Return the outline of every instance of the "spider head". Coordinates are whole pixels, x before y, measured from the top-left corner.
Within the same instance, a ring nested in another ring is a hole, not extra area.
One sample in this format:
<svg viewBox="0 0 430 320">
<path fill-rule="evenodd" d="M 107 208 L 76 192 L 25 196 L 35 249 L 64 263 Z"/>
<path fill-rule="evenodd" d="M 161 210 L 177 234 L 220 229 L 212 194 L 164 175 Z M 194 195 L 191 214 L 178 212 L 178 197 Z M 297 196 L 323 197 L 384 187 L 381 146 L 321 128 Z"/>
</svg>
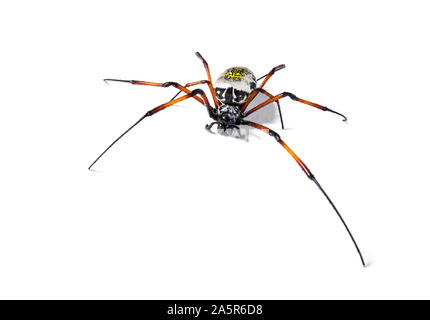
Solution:
<svg viewBox="0 0 430 320">
<path fill-rule="evenodd" d="M 241 118 L 241 112 L 238 106 L 230 105 L 222 105 L 219 110 L 218 119 L 219 122 L 224 125 L 227 126 L 238 124 Z"/>
</svg>

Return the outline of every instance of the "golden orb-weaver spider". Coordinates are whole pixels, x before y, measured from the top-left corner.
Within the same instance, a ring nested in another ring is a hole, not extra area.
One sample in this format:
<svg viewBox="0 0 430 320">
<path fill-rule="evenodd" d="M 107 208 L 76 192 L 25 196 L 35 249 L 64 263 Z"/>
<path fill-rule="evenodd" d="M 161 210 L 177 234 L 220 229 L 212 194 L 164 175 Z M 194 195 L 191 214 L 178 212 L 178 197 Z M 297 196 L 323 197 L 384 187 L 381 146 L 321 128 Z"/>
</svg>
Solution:
<svg viewBox="0 0 430 320">
<path fill-rule="evenodd" d="M 281 98 L 288 97 L 295 101 L 300 102 L 324 111 L 328 111 L 339 115 L 343 117 L 343 121 L 348 120 L 345 116 L 324 106 L 299 98 L 295 95 L 288 92 L 284 92 L 274 96 L 265 90 L 263 88 L 268 80 L 272 77 L 274 73 L 284 68 L 283 64 L 273 68 L 270 72 L 257 80 L 254 75 L 250 70 L 244 67 L 235 67 L 227 69 L 216 81 L 213 85 L 208 64 L 201 54 L 196 51 L 196 54 L 202 61 L 206 70 L 208 79 L 189 83 L 183 86 L 175 82 L 156 83 L 152 82 L 132 80 L 106 79 L 104 81 L 116 81 L 130 83 L 136 85 L 144 85 L 162 87 L 168 87 L 172 86 L 180 90 L 170 101 L 150 110 L 109 145 L 93 162 L 88 169 L 91 169 L 96 162 L 119 140 L 144 119 L 179 102 L 192 97 L 206 107 L 210 117 L 215 121 L 206 125 L 206 129 L 211 132 L 212 125 L 217 124 L 220 130 L 238 129 L 240 125 L 249 126 L 261 130 L 274 137 L 277 142 L 290 154 L 302 169 L 310 180 L 314 182 L 326 198 L 340 219 L 351 239 L 359 255 L 362 265 L 365 266 L 365 262 L 358 246 L 353 236 L 338 210 L 312 173 L 304 163 L 281 138 L 278 133 L 260 124 L 245 119 L 250 115 L 273 102 L 277 103 L 282 125 L 284 128 L 279 102 Z M 209 101 L 203 90 L 197 89 L 191 91 L 187 88 L 201 84 L 207 84 L 211 93 L 214 103 L 214 107 L 210 105 Z M 248 110 L 246 110 L 251 101 L 256 97 L 258 93 L 265 94 L 269 99 Z M 182 97 L 176 98 L 177 95 L 182 92 L 186 93 Z M 264 78 L 263 82 L 257 87 L 258 81 Z"/>
</svg>

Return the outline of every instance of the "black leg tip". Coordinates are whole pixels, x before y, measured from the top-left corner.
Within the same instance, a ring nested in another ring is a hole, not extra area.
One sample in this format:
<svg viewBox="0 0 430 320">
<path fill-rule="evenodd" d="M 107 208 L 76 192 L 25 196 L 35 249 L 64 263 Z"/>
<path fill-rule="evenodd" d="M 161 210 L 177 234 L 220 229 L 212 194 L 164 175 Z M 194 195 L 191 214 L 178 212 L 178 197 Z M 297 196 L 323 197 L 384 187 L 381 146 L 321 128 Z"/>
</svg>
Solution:
<svg viewBox="0 0 430 320">
<path fill-rule="evenodd" d="M 326 110 L 324 111 L 328 111 L 330 112 L 338 115 L 342 117 L 344 118 L 342 119 L 345 123 L 347 121 L 347 117 L 340 113 L 333 110 L 330 110 L 332 109 L 326 107 Z"/>
<path fill-rule="evenodd" d="M 274 72 L 284 69 L 286 67 L 285 64 L 282 64 L 278 66 L 273 69 Z"/>
</svg>

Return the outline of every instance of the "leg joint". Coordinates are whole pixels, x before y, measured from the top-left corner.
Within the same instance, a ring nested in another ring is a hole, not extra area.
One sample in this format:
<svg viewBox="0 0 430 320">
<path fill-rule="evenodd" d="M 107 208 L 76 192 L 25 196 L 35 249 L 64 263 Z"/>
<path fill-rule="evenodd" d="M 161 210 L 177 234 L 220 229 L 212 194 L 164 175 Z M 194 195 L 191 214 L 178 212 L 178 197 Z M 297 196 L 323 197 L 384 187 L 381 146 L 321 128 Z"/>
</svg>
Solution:
<svg viewBox="0 0 430 320">
<path fill-rule="evenodd" d="M 281 140 L 281 138 L 279 134 L 274 131 L 270 129 L 269 130 L 269 135 L 274 137 L 277 142 L 280 142 Z"/>
<path fill-rule="evenodd" d="M 199 82 L 190 82 L 186 84 L 185 83 L 185 87 L 187 87 L 193 84 L 199 84 L 199 83 L 203 84 L 207 84 L 211 83 L 207 80 L 203 80 Z"/>
<path fill-rule="evenodd" d="M 162 84 L 162 87 L 166 87 L 173 86 L 176 88 L 178 88 L 179 84 L 175 82 L 166 82 Z"/>
<path fill-rule="evenodd" d="M 198 94 L 203 95 L 204 93 L 205 92 L 201 89 L 197 89 L 193 90 L 190 94 L 191 98 L 192 97 Z"/>
<path fill-rule="evenodd" d="M 298 97 L 291 93 L 287 92 L 283 92 L 282 95 L 283 97 L 287 97 L 287 96 L 291 98 L 293 100 L 298 100 Z"/>
</svg>

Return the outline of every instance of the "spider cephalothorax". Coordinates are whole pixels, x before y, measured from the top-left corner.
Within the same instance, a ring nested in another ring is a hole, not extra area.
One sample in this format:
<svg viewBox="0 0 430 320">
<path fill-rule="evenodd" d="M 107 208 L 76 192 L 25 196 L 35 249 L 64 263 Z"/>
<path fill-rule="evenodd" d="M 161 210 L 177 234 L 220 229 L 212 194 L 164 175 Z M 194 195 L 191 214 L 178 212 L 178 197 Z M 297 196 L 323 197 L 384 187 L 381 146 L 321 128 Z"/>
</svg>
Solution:
<svg viewBox="0 0 430 320">
<path fill-rule="evenodd" d="M 219 109 L 218 118 L 216 119 L 221 125 L 226 126 L 231 126 L 240 124 L 241 118 L 242 120 L 242 115 L 240 110 L 238 106 L 232 105 L 221 105 Z"/>
<path fill-rule="evenodd" d="M 290 154 L 305 173 L 309 179 L 313 181 L 321 191 L 333 208 L 343 224 L 353 242 L 364 267 L 365 263 L 360 251 L 352 235 L 340 214 L 313 174 L 304 163 L 281 138 L 279 134 L 272 130 L 260 124 L 246 120 L 249 115 L 263 108 L 273 102 L 277 103 L 278 108 L 281 119 L 282 128 L 284 127 L 280 110 L 279 100 L 286 97 L 324 111 L 328 111 L 340 115 L 346 122 L 346 117 L 339 113 L 321 105 L 302 99 L 291 93 L 287 92 L 283 92 L 274 96 L 262 88 L 274 73 L 284 68 L 286 65 L 280 65 L 274 68 L 266 75 L 258 79 L 254 75 L 250 70 L 244 67 L 236 67 L 230 68 L 223 72 L 213 85 L 208 65 L 204 58 L 197 52 L 196 54 L 203 62 L 207 75 L 208 79 L 189 83 L 183 86 L 175 82 L 168 82 L 160 83 L 132 80 L 106 79 L 104 81 L 115 81 L 126 82 L 137 85 L 142 85 L 162 87 L 175 87 L 181 91 L 169 101 L 161 105 L 146 112 L 140 119 L 124 132 L 105 149 L 89 167 L 89 169 L 120 139 L 144 119 L 177 103 L 187 99 L 192 98 L 196 100 L 206 108 L 210 117 L 215 121 L 205 126 L 209 131 L 214 124 L 218 124 L 219 128 L 226 130 L 234 128 L 238 129 L 238 126 L 249 126 L 260 130 L 270 135 Z M 215 106 L 211 106 L 206 95 L 202 89 L 196 89 L 191 91 L 187 88 L 193 86 L 201 84 L 207 84 L 209 88 Z M 248 110 L 246 109 L 259 92 L 266 95 L 269 99 Z M 264 78 L 260 85 L 257 88 L 257 81 Z M 185 94 L 181 97 L 175 98 L 181 92 Z"/>
</svg>

